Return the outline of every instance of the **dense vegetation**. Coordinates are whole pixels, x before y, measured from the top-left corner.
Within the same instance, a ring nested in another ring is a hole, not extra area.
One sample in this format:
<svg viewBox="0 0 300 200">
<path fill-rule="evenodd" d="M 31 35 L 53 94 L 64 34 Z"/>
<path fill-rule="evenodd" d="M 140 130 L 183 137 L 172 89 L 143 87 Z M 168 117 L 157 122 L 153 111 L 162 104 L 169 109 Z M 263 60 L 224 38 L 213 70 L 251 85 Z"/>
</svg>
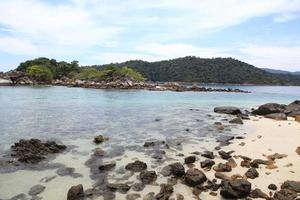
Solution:
<svg viewBox="0 0 300 200">
<path fill-rule="evenodd" d="M 38 82 L 42 82 L 51 83 L 52 79 L 53 79 L 53 75 L 49 68 L 44 66 L 34 65 L 32 66 L 27 68 L 27 73 L 30 77 Z"/>
<path fill-rule="evenodd" d="M 70 63 L 63 61 L 59 62 L 54 59 L 42 58 L 38 58 L 33 60 L 29 60 L 20 64 L 17 69 L 19 71 L 23 71 L 28 73 L 28 69 L 33 66 L 43 66 L 42 72 L 48 69 L 51 71 L 53 79 L 59 79 L 63 77 L 67 77 L 73 79 L 103 81 L 111 81 L 129 78 L 133 80 L 140 81 L 144 80 L 144 76 L 148 81 L 168 81 L 189 82 L 212 83 L 252 84 L 288 85 L 300 85 L 300 76 L 292 74 L 277 74 L 271 73 L 235 59 L 231 58 L 217 58 L 207 59 L 195 57 L 185 57 L 176 59 L 154 62 L 147 62 L 139 60 L 129 61 L 123 63 L 119 63 L 106 65 L 98 65 L 82 67 L 79 66 L 77 60 Z"/>
<path fill-rule="evenodd" d="M 249 84 L 261 84 L 284 85 L 300 85 L 300 76 L 288 74 L 273 74 L 260 69 L 248 64 L 232 58 L 217 58 L 207 59 L 195 57 L 185 57 L 176 59 L 154 62 L 147 62 L 139 60 L 131 61 L 126 61 L 128 62 L 113 64 L 116 66 L 122 67 L 123 66 L 129 66 L 139 72 L 150 81 L 167 81 L 190 82 L 215 83 Z M 100 65 L 98 66 L 92 66 L 100 69 L 107 67 L 109 65 Z"/>
<path fill-rule="evenodd" d="M 49 83 L 53 79 L 60 79 L 66 77 L 72 79 L 86 80 L 95 81 L 110 81 L 130 79 L 134 81 L 145 81 L 144 77 L 138 72 L 126 66 L 122 67 L 109 66 L 105 67 L 100 70 L 90 67 L 79 67 L 78 62 L 74 61 L 70 63 L 62 61 L 58 62 L 54 59 L 42 58 L 38 58 L 33 60 L 29 60 L 20 64 L 17 68 L 17 71 L 21 71 L 26 72 L 26 74 L 35 80 L 39 82 L 45 82 Z"/>
</svg>

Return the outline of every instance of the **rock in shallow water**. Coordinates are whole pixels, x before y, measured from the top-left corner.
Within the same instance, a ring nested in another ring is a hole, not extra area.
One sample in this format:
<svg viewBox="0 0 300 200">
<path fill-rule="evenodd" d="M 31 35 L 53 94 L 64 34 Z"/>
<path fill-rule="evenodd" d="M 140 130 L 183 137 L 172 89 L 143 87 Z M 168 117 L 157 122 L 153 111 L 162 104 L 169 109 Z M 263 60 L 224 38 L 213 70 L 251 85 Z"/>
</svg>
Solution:
<svg viewBox="0 0 300 200">
<path fill-rule="evenodd" d="M 37 185 L 33 186 L 30 190 L 28 194 L 32 196 L 37 195 L 41 193 L 45 190 L 46 187 L 42 185 Z"/>
<path fill-rule="evenodd" d="M 239 108 L 230 106 L 222 106 L 220 107 L 216 107 L 214 108 L 214 112 L 219 113 L 229 114 L 236 115 L 241 113 L 241 110 Z"/>
<path fill-rule="evenodd" d="M 135 172 L 140 172 L 146 169 L 147 169 L 147 164 L 141 161 L 137 160 L 138 161 L 135 161 L 132 163 L 127 164 L 125 167 L 125 169 Z"/>
<path fill-rule="evenodd" d="M 67 196 L 67 200 L 83 200 L 84 196 L 84 193 L 82 184 L 78 184 L 80 185 L 72 186 L 69 190 Z"/>
<path fill-rule="evenodd" d="M 155 181 L 156 181 L 157 177 L 157 175 L 155 171 L 150 171 L 144 170 L 146 171 L 142 171 L 139 176 L 142 182 L 142 183 L 147 184 L 149 184 Z"/>
</svg>

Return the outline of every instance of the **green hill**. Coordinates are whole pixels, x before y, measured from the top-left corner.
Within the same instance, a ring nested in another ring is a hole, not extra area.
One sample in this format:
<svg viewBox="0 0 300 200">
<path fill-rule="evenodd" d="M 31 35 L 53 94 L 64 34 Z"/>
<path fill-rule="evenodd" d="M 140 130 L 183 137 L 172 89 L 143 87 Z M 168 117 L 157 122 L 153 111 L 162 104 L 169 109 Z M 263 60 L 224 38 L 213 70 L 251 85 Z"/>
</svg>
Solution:
<svg viewBox="0 0 300 200">
<path fill-rule="evenodd" d="M 98 69 L 113 65 L 121 67 L 122 66 L 129 66 L 139 72 L 150 81 L 167 81 L 190 82 L 213 83 L 251 84 L 259 84 L 282 85 L 300 85 L 300 76 L 288 74 L 273 74 L 249 64 L 232 58 L 214 58 L 210 59 L 206 58 L 201 58 L 188 56 L 187 57 L 155 62 L 149 62 L 138 60 L 129 61 L 122 63 L 115 63 L 107 65 L 98 65 L 92 66 Z"/>
</svg>

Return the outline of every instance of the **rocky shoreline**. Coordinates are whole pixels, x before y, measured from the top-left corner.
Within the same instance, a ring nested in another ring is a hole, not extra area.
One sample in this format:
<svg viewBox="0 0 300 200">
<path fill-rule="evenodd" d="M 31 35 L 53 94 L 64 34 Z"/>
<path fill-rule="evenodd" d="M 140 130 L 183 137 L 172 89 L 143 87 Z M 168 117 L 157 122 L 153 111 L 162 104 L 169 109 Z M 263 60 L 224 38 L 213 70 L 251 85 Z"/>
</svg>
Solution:
<svg viewBox="0 0 300 200">
<path fill-rule="evenodd" d="M 222 88 L 214 88 L 198 86 L 197 84 L 190 86 L 174 82 L 159 83 L 147 82 L 140 82 L 134 81 L 130 78 L 126 79 L 110 81 L 109 82 L 105 81 L 92 81 L 74 80 L 64 77 L 60 79 L 54 80 L 50 83 L 43 83 L 37 82 L 29 77 L 25 73 L 19 72 L 13 72 L 9 73 L 0 75 L 0 86 L 20 86 L 43 85 L 63 86 L 72 87 L 90 88 L 99 89 L 127 89 L 125 90 L 132 89 L 139 90 L 162 91 L 171 91 L 182 92 L 186 91 L 201 92 L 220 92 L 243 93 L 250 93 L 249 91 L 245 91 L 240 89 Z"/>
<path fill-rule="evenodd" d="M 105 145 L 110 145 L 110 138 L 98 134 L 93 140 L 95 147 L 93 152 L 85 164 L 90 169 L 91 179 L 95 181 L 92 188 L 85 188 L 82 184 L 74 185 L 66 192 L 67 200 L 90 199 L 95 199 L 101 196 L 105 199 L 118 199 L 115 195 L 120 194 L 124 195 L 124 199 L 130 200 L 141 199 L 145 200 L 190 199 L 199 199 L 203 195 L 207 195 L 202 199 L 213 199 L 217 198 L 232 199 L 242 199 L 295 200 L 300 194 L 300 184 L 299 179 L 285 179 L 281 184 L 275 183 L 268 184 L 267 188 L 259 188 L 256 181 L 265 182 L 261 178 L 276 170 L 279 171 L 278 164 L 292 155 L 276 152 L 265 154 L 262 158 L 250 151 L 251 155 L 242 154 L 237 147 L 233 148 L 229 144 L 238 141 L 246 141 L 237 144 L 242 149 L 247 144 L 245 135 L 231 136 L 219 141 L 219 145 L 212 151 L 190 152 L 183 154 L 178 153 L 166 164 L 162 161 L 166 159 L 170 151 L 182 145 L 181 142 L 170 143 L 166 140 L 149 139 L 142 146 L 136 147 L 136 151 L 144 152 L 145 156 L 150 156 L 163 166 L 158 170 L 154 170 L 151 163 L 147 161 L 146 157 L 127 162 L 121 171 L 117 170 L 118 162 L 115 157 L 124 153 L 124 149 L 120 149 L 115 152 L 109 152 L 102 149 Z M 270 120 L 269 114 L 280 113 L 298 120 L 300 108 L 300 101 L 295 101 L 288 105 L 274 104 L 264 104 L 251 112 L 243 111 L 236 107 L 216 107 L 213 112 L 231 116 L 228 123 L 240 126 L 253 118 L 258 120 L 262 116 Z M 64 145 L 53 142 L 45 142 L 35 139 L 21 140 L 11 147 L 12 152 L 11 156 L 18 159 L 18 162 L 35 164 L 45 159 L 48 154 L 62 153 L 67 147 Z M 66 167 L 57 169 L 57 176 L 65 176 L 80 177 L 80 174 L 75 173 L 74 168 Z M 39 199 L 38 195 L 42 193 L 46 187 L 40 184 L 33 186 L 28 193 L 34 199 Z M 193 197 L 183 195 L 177 187 L 184 187 L 190 188 Z M 123 178 L 116 182 L 111 182 L 110 177 L 112 173 L 123 174 Z M 147 191 L 148 186 L 160 186 L 159 192 L 149 191 L 143 196 L 140 192 Z M 294 154 L 300 158 L 300 145 L 292 147 Z M 225 126 L 220 122 L 215 122 L 216 129 L 223 130 Z M 275 117 L 276 122 L 284 122 L 288 119 Z M 11 199 L 27 199 L 26 195 L 20 196 Z M 157 184 L 157 179 L 164 179 L 165 183 Z M 261 140 L 262 136 L 258 135 L 256 140 Z M 53 180 L 49 176 L 48 181 Z M 130 177 L 136 177 L 133 181 Z M 287 126 L 292 123 L 288 121 Z"/>
</svg>

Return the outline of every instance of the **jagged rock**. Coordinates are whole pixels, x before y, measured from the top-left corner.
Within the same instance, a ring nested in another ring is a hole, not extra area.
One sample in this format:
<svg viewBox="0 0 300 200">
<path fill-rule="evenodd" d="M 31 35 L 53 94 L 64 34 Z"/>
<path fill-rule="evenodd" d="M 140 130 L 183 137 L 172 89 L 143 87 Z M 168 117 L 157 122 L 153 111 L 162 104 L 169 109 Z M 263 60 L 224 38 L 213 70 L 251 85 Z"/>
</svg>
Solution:
<svg viewBox="0 0 300 200">
<path fill-rule="evenodd" d="M 218 152 L 221 158 L 227 160 L 232 157 L 230 154 L 230 153 L 224 151 L 220 151 Z"/>
<path fill-rule="evenodd" d="M 211 169 L 211 168 L 215 163 L 213 160 L 207 159 L 205 160 L 201 162 L 200 161 L 201 168 L 204 168 Z"/>
<path fill-rule="evenodd" d="M 274 195 L 274 199 L 277 200 L 293 200 L 297 197 L 297 193 L 291 190 L 287 189 L 281 189 L 280 191 L 276 191 Z"/>
<path fill-rule="evenodd" d="M 209 151 L 206 151 L 200 155 L 204 157 L 206 158 L 213 159 L 215 158 L 215 157 L 213 153 L 214 152 Z"/>
<path fill-rule="evenodd" d="M 223 180 L 221 184 L 221 191 L 220 193 L 223 198 L 231 198 L 235 199 L 240 198 L 244 198 L 248 197 L 251 191 L 251 183 L 246 180 L 242 179 L 237 179 L 235 180 Z"/>
<path fill-rule="evenodd" d="M 185 164 L 190 164 L 195 162 L 196 161 L 196 157 L 194 156 L 189 156 L 184 159 L 185 160 Z"/>
<path fill-rule="evenodd" d="M 214 108 L 214 112 L 219 113 L 229 114 L 236 115 L 241 113 L 241 110 L 239 108 L 230 106 L 222 106 L 220 107 L 216 107 Z"/>
<path fill-rule="evenodd" d="M 142 182 L 142 183 L 147 184 L 149 184 L 155 181 L 156 181 L 157 177 L 157 175 L 155 171 L 150 171 L 144 170 L 146 171 L 142 171 L 139 176 Z"/>
<path fill-rule="evenodd" d="M 98 167 L 100 171 L 107 171 L 113 169 L 116 165 L 116 163 L 114 162 L 109 162 L 111 163 L 106 163 L 102 164 Z"/>
<path fill-rule="evenodd" d="M 288 180 L 286 181 L 281 185 L 281 189 L 287 189 L 297 192 L 295 193 L 300 193 L 300 182 L 298 181 L 292 181 Z"/>
<path fill-rule="evenodd" d="M 140 172 L 146 169 L 147 169 L 147 164 L 141 161 L 137 160 L 138 161 L 135 161 L 132 163 L 127 164 L 125 167 L 125 169 L 135 172 Z"/>
<path fill-rule="evenodd" d="M 67 196 L 67 200 L 83 200 L 84 196 L 84 192 L 82 184 L 78 184 L 80 185 L 72 186 L 69 190 Z"/>
<path fill-rule="evenodd" d="M 217 172 L 228 172 L 232 171 L 232 167 L 227 164 L 219 163 L 218 165 L 213 167 L 213 171 L 214 170 Z"/>
<path fill-rule="evenodd" d="M 199 170 L 195 168 L 191 168 L 193 169 L 188 169 L 185 175 L 185 183 L 190 186 L 193 187 L 197 185 L 200 185 L 204 183 L 207 179 L 206 175 L 200 170 Z"/>
<path fill-rule="evenodd" d="M 276 120 L 287 120 L 287 118 L 286 114 L 282 113 L 273 113 L 265 115 L 266 118 L 268 118 Z"/>
<path fill-rule="evenodd" d="M 24 140 L 23 139 L 11 146 L 11 150 L 12 150 L 11 156 L 14 157 L 18 158 L 18 161 L 28 163 L 37 163 L 41 161 L 46 158 L 46 155 L 50 154 L 59 153 L 65 150 L 66 146 L 65 145 L 57 144 L 56 142 L 52 141 L 43 142 L 40 140 L 36 139 Z"/>
<path fill-rule="evenodd" d="M 38 195 L 38 194 L 42 193 L 45 189 L 46 187 L 42 185 L 36 185 L 31 188 L 30 189 L 29 193 L 28 194 L 32 196 Z"/>
<path fill-rule="evenodd" d="M 254 168 L 250 168 L 250 170 L 249 168 L 245 174 L 246 177 L 252 179 L 257 178 L 259 175 L 258 171 Z"/>
<path fill-rule="evenodd" d="M 171 171 L 172 175 L 177 176 L 175 177 L 180 177 L 185 175 L 185 171 L 184 167 L 181 163 L 177 162 L 177 163 L 170 164 L 169 166 L 171 167 Z"/>
<path fill-rule="evenodd" d="M 169 200 L 169 199 L 172 194 L 174 190 L 172 186 L 173 185 L 165 184 L 161 184 L 160 187 L 161 188 L 159 193 L 155 196 L 156 200 Z"/>
<path fill-rule="evenodd" d="M 274 184 L 270 184 L 268 187 L 268 189 L 273 190 L 277 190 L 277 186 Z"/>
<path fill-rule="evenodd" d="M 130 190 L 131 187 L 127 184 L 121 183 L 109 183 L 108 185 L 107 183 L 107 188 L 112 191 L 117 191 L 121 193 L 125 193 L 129 190 Z"/>
<path fill-rule="evenodd" d="M 145 187 L 146 186 L 142 183 L 134 183 L 131 188 L 132 188 L 132 190 L 137 192 L 142 191 Z"/>
<path fill-rule="evenodd" d="M 108 138 L 102 135 L 97 135 L 99 136 L 95 136 L 94 139 L 94 143 L 98 144 L 102 143 L 107 140 L 108 140 Z"/>
<path fill-rule="evenodd" d="M 269 199 L 269 196 L 265 193 L 260 190 L 260 189 L 257 188 L 255 189 L 252 191 L 251 190 L 250 197 L 253 198 L 258 198 Z"/>
<path fill-rule="evenodd" d="M 238 118 L 235 118 L 229 121 L 229 123 L 234 124 L 243 124 L 243 122 L 241 118 L 237 117 Z"/>
<path fill-rule="evenodd" d="M 265 115 L 273 113 L 283 113 L 286 108 L 286 105 L 279 104 L 275 103 L 266 103 L 268 104 L 264 104 L 260 106 L 258 106 L 260 107 L 252 112 L 254 114 L 261 115 Z"/>
</svg>

